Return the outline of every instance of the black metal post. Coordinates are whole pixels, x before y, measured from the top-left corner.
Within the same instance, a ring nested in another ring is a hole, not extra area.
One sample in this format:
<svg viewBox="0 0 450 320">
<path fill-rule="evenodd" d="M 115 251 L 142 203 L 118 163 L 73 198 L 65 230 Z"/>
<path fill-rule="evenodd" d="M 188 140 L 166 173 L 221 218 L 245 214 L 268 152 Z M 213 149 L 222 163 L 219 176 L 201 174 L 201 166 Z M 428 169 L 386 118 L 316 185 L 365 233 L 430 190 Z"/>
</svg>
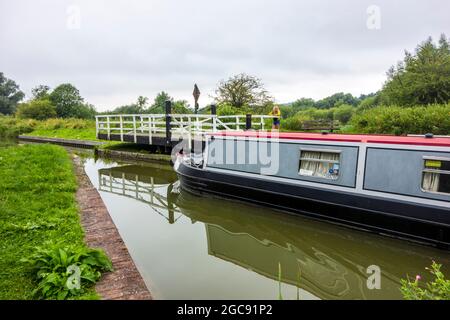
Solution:
<svg viewBox="0 0 450 320">
<path fill-rule="evenodd" d="M 211 106 L 211 115 L 216 115 L 217 113 L 216 106 L 215 104 L 211 104 L 210 108 Z"/>
<path fill-rule="evenodd" d="M 246 114 L 246 121 L 245 130 L 250 130 L 252 126 L 252 115 L 250 114 Z"/>
<path fill-rule="evenodd" d="M 166 100 L 168 101 L 165 101 L 165 105 L 166 123 L 166 146 L 170 146 L 171 144 L 171 113 L 172 103 L 170 100 Z"/>
</svg>

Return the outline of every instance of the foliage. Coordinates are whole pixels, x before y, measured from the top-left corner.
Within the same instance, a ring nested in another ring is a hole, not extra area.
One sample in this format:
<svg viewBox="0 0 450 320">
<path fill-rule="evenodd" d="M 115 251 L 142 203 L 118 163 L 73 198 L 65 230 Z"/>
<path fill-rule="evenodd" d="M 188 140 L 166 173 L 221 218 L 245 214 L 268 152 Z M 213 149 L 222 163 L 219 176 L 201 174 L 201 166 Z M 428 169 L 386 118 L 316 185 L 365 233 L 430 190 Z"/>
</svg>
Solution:
<svg viewBox="0 0 450 320">
<path fill-rule="evenodd" d="M 385 104 L 396 104 L 401 106 L 424 105 L 436 103 L 447 103 L 450 99 L 450 45 L 445 35 L 441 35 L 438 46 L 434 44 L 431 37 L 417 47 L 414 54 L 405 51 L 405 57 L 403 61 L 390 68 L 387 74 L 388 78 L 382 90 L 382 99 Z"/>
<path fill-rule="evenodd" d="M 67 83 L 58 86 L 49 94 L 49 99 L 54 106 L 55 104 L 57 116 L 61 118 L 81 118 L 86 119 L 93 118 L 96 113 L 94 106 L 83 102 L 85 101 L 81 96 L 78 89 L 71 84 Z"/>
<path fill-rule="evenodd" d="M 55 246 L 48 249 L 39 249 L 28 258 L 21 260 L 31 266 L 38 282 L 37 288 L 33 290 L 33 294 L 36 298 L 43 299 L 56 299 L 60 300 L 78 296 L 86 292 L 86 288 L 90 287 L 98 281 L 104 271 L 112 271 L 112 263 L 102 249 L 91 249 L 83 247 L 74 248 Z M 78 279 L 74 273 L 74 265 L 80 271 Z"/>
<path fill-rule="evenodd" d="M 359 112 L 373 108 L 379 105 L 380 103 L 380 95 L 373 95 L 375 96 L 371 96 L 367 97 L 360 101 L 360 102 L 357 108 L 356 112 Z"/>
<path fill-rule="evenodd" d="M 79 140 L 97 140 L 96 137 L 95 120 L 75 119 L 74 118 L 68 119 L 61 119 L 49 119 L 45 121 L 37 122 L 35 124 L 32 131 L 26 134 L 33 136 L 38 136 L 54 138 L 61 138 Z"/>
<path fill-rule="evenodd" d="M 338 120 L 340 123 L 345 124 L 349 121 L 353 114 L 355 109 L 352 105 L 343 104 L 338 107 L 332 109 L 333 113 L 333 118 L 334 120 Z"/>
<path fill-rule="evenodd" d="M 433 281 L 423 284 L 420 283 L 421 278 L 418 274 L 412 282 L 409 278 L 401 280 L 401 291 L 405 300 L 450 300 L 450 280 L 445 279 L 445 277 L 441 270 L 442 265 L 437 263 L 433 261 L 431 268 L 426 268 L 434 277 Z"/>
<path fill-rule="evenodd" d="M 271 102 L 272 102 L 272 97 L 270 97 L 262 82 L 259 78 L 242 73 L 231 77 L 227 80 L 220 81 L 215 92 L 215 101 L 219 104 L 227 104 L 236 108 L 249 107 L 264 106 Z"/>
<path fill-rule="evenodd" d="M 9 116 L 0 116 L 0 138 L 14 138 L 21 134 L 28 133 L 34 130 L 37 123 L 37 121 L 29 119 L 25 120 L 16 118 Z"/>
<path fill-rule="evenodd" d="M 40 121 L 29 119 L 22 119 L 9 116 L 0 116 L 0 138 L 14 138 L 21 134 L 54 138 L 60 138 L 84 140 L 96 140 L 95 121 L 91 120 L 77 119 L 61 119 L 59 118 Z"/>
<path fill-rule="evenodd" d="M 299 110 L 311 108 L 315 106 L 315 102 L 313 99 L 309 98 L 300 98 L 291 104 L 291 105 L 293 109 L 298 111 Z"/>
<path fill-rule="evenodd" d="M 50 87 L 46 85 L 38 85 L 38 86 L 32 89 L 32 92 L 33 100 L 42 99 L 49 99 L 49 95 Z"/>
<path fill-rule="evenodd" d="M 19 104 L 16 112 L 16 116 L 20 118 L 43 120 L 56 117 L 56 110 L 55 106 L 51 104 L 50 100 L 46 99 L 36 99 L 26 103 Z"/>
<path fill-rule="evenodd" d="M 37 247 L 49 247 L 56 245 L 72 248 L 76 250 L 84 248 L 83 231 L 80 224 L 75 194 L 77 185 L 71 161 L 68 154 L 64 148 L 52 145 L 25 145 L 4 148 L 0 148 L 0 244 L 1 248 L 0 265 L 0 299 L 33 299 L 32 291 L 37 287 L 30 274 L 30 267 L 19 260 L 33 255 Z M 96 297 L 93 289 L 87 289 L 85 293 L 79 298 L 83 299 Z"/>
<path fill-rule="evenodd" d="M 126 105 L 120 106 L 116 108 L 111 111 L 107 112 L 104 113 L 106 114 L 140 114 L 144 113 L 144 111 L 141 106 L 140 106 L 136 104 L 128 104 L 130 105 Z"/>
<path fill-rule="evenodd" d="M 327 109 L 345 104 L 355 106 L 359 103 L 359 99 L 353 96 L 352 94 L 348 93 L 344 93 L 340 92 L 332 95 L 316 102 L 314 105 L 316 108 L 323 109 Z"/>
<path fill-rule="evenodd" d="M 217 115 L 221 116 L 236 115 L 245 114 L 245 110 L 240 109 L 232 106 L 233 105 L 227 104 L 220 104 L 217 108 L 216 113 L 217 111 Z"/>
<path fill-rule="evenodd" d="M 111 111 L 105 112 L 107 114 L 142 114 L 146 112 L 146 110 L 148 103 L 148 98 L 143 96 L 139 96 L 136 102 L 128 105 L 119 106 Z"/>
<path fill-rule="evenodd" d="M 149 107 L 148 113 L 159 114 L 164 114 L 165 112 L 165 102 L 171 100 L 169 101 L 173 101 L 173 98 L 169 96 L 169 94 L 164 91 L 163 91 L 159 93 L 158 93 L 154 100 L 153 104 Z"/>
<path fill-rule="evenodd" d="M 7 115 L 14 114 L 18 103 L 24 98 L 24 92 L 20 91 L 19 87 L 13 80 L 6 78 L 2 72 L 0 72 L 0 114 Z"/>
<path fill-rule="evenodd" d="M 183 100 L 174 101 L 174 100 L 167 92 L 161 91 L 163 92 L 158 93 L 154 100 L 153 104 L 150 107 L 145 113 L 160 114 L 165 114 L 165 101 L 172 101 L 172 113 L 185 114 L 193 113 L 192 112 L 187 101 Z"/>
<path fill-rule="evenodd" d="M 337 107 L 326 109 L 310 108 L 303 110 L 298 111 L 295 115 L 287 118 L 284 118 L 282 108 L 282 112 L 283 120 L 282 118 L 281 128 L 284 130 L 294 131 L 298 131 L 302 129 L 303 122 L 308 121 L 329 121 L 338 120 L 342 124 L 346 124 L 350 120 L 354 113 L 355 109 L 353 106 L 344 104 Z"/>
<path fill-rule="evenodd" d="M 394 134 L 398 135 L 405 134 L 421 134 L 430 133 L 444 135 L 450 134 L 450 103 L 443 105 L 431 105 L 427 107 L 419 106 L 409 108 L 397 106 L 383 106 L 370 109 L 354 115 L 351 120 L 352 128 L 353 132 L 362 133 Z"/>
<path fill-rule="evenodd" d="M 190 109 L 188 101 L 184 100 L 178 100 L 174 102 L 172 106 L 172 113 L 177 114 L 188 114 L 192 113 L 192 110 Z"/>
<path fill-rule="evenodd" d="M 148 98 L 143 96 L 139 96 L 137 100 L 136 105 L 143 110 L 145 109 L 148 103 Z"/>
</svg>

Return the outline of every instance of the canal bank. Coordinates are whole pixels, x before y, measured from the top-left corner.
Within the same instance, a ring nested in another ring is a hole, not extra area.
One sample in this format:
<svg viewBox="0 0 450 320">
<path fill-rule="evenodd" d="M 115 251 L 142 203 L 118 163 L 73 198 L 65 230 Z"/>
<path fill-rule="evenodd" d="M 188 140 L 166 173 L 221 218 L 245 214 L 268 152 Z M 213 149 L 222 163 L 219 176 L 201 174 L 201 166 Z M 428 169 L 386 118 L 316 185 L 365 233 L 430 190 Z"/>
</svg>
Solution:
<svg viewBox="0 0 450 320">
<path fill-rule="evenodd" d="M 76 197 L 79 206 L 81 223 L 85 232 L 85 241 L 90 247 L 101 248 L 107 253 L 111 260 L 113 265 L 114 271 L 105 275 L 100 282 L 96 284 L 96 291 L 103 299 L 110 300 L 147 300 L 152 298 L 123 241 L 109 213 L 98 192 L 93 186 L 85 172 L 81 158 L 73 154 L 72 160 L 77 178 L 78 186 Z"/>
<path fill-rule="evenodd" d="M 63 262 L 58 263 L 58 258 L 47 260 L 50 256 L 54 257 L 56 251 L 63 261 L 76 261 L 77 265 L 83 265 L 84 270 L 90 267 L 81 260 L 79 254 L 85 255 L 89 250 L 84 241 L 84 233 L 81 226 L 75 194 L 77 189 L 77 182 L 69 156 L 63 148 L 49 145 L 16 145 L 12 142 L 0 148 L 0 271 L 0 299 L 13 300 L 56 298 L 67 297 L 67 290 L 63 283 L 67 275 Z M 82 280 L 82 286 L 80 291 L 70 293 L 72 299 L 94 299 L 99 298 L 92 286 Z M 46 279 L 50 275 L 53 279 L 43 292 L 38 289 Z M 52 272 L 44 274 L 43 264 L 37 265 L 36 258 L 48 265 Z M 104 262 L 97 261 L 102 265 L 108 265 L 107 259 L 99 252 Z M 95 282 L 100 273 L 90 278 Z M 37 271 L 41 271 L 39 279 L 36 275 Z M 101 268 L 105 271 L 111 268 Z M 64 292 L 62 297 L 58 292 Z"/>
<path fill-rule="evenodd" d="M 79 157 L 72 158 L 63 148 L 46 144 L 18 145 L 13 141 L 2 141 L 0 148 L 0 246 L 2 250 L 0 257 L 0 299 L 31 299 L 56 298 L 56 296 L 44 296 L 34 291 L 38 286 L 30 259 L 41 250 L 67 250 L 68 259 L 75 259 L 71 252 L 78 254 L 89 248 L 103 249 L 112 260 L 114 271 L 104 274 L 95 288 L 87 284 L 83 284 L 82 291 L 69 298 L 84 299 L 151 299 L 151 296 L 133 262 L 99 195 L 84 172 L 82 161 Z M 55 287 L 63 289 L 64 285 L 59 283 L 54 283 Z"/>
</svg>

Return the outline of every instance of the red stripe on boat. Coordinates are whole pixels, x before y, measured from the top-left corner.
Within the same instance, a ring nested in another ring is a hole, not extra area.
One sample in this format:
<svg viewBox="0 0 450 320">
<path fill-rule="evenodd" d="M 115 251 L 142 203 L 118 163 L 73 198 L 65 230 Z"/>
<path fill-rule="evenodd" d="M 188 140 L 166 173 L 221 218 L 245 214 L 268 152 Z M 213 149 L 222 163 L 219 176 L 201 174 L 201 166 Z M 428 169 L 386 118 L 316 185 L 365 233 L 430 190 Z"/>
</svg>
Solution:
<svg viewBox="0 0 450 320">
<path fill-rule="evenodd" d="M 209 133 L 210 136 L 228 136 L 241 137 L 286 139 L 297 140 L 309 140 L 328 141 L 345 142 L 368 143 L 391 144 L 416 145 L 433 146 L 439 146 L 450 147 L 450 138 L 440 137 L 427 138 L 422 137 L 383 135 L 337 134 L 306 133 L 294 132 L 281 132 L 273 135 L 271 132 L 255 131 L 221 131 L 214 133 Z"/>
</svg>

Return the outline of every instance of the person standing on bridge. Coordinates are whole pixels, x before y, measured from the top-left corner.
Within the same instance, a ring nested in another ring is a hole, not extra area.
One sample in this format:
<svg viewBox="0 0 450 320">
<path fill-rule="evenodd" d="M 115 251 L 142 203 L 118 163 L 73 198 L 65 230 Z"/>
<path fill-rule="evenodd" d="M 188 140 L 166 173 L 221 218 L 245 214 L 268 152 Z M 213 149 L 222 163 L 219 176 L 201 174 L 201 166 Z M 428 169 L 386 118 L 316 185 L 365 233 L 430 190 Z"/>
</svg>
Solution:
<svg viewBox="0 0 450 320">
<path fill-rule="evenodd" d="M 271 112 L 270 111 L 270 115 L 274 116 L 273 121 L 272 130 L 279 130 L 280 126 L 280 122 L 281 114 L 280 108 L 276 105 L 275 104 Z"/>
</svg>

